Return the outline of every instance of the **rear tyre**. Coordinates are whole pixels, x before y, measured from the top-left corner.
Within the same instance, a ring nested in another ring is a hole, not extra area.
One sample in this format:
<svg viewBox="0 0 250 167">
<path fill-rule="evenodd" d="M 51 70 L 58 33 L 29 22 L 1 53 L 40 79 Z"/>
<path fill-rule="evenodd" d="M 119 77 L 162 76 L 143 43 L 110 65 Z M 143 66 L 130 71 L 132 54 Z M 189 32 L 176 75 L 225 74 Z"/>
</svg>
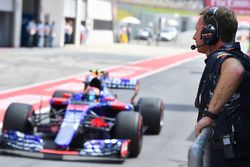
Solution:
<svg viewBox="0 0 250 167">
<path fill-rule="evenodd" d="M 147 128 L 146 133 L 151 134 L 159 134 L 163 126 L 164 113 L 164 109 L 163 102 L 161 99 L 155 98 L 143 97 L 145 98 L 140 98 L 137 105 L 138 109 L 138 111 L 142 114 L 144 126 L 148 127 Z"/>
<path fill-rule="evenodd" d="M 13 103 L 9 105 L 6 112 L 3 123 L 3 131 L 6 130 L 10 130 L 19 131 L 25 133 L 31 134 L 33 133 L 32 118 L 34 115 L 34 110 L 32 105 L 20 103 Z"/>
<path fill-rule="evenodd" d="M 141 150 L 142 144 L 143 135 L 142 128 L 143 122 L 141 114 L 136 112 L 119 112 L 116 118 L 115 133 L 115 138 L 120 139 L 130 139 L 131 141 L 129 149 L 130 154 L 128 155 L 131 157 L 137 157 L 139 154 Z"/>
<path fill-rule="evenodd" d="M 74 92 L 65 90 L 58 90 L 53 93 L 52 98 L 55 97 L 59 97 L 63 98 L 63 94 L 74 94 Z"/>
<path fill-rule="evenodd" d="M 58 111 L 66 108 L 66 105 L 55 105 L 51 104 L 50 114 L 50 118 L 56 118 L 57 113 L 56 112 Z M 54 92 L 52 96 L 52 98 L 64 98 L 63 95 L 66 94 L 72 94 L 73 96 L 74 92 L 70 91 L 60 90 L 58 90 Z"/>
</svg>

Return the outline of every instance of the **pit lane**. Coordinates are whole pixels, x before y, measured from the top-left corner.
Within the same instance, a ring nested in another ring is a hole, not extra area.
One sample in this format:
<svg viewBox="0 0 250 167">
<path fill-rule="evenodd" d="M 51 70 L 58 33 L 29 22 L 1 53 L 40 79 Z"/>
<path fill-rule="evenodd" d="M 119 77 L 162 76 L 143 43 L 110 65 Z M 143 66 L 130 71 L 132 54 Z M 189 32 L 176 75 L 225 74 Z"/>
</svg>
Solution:
<svg viewBox="0 0 250 167">
<path fill-rule="evenodd" d="M 140 76 L 141 90 L 138 97 L 147 96 L 159 97 L 164 100 L 166 108 L 164 122 L 165 123 L 160 136 L 144 136 L 144 141 L 142 151 L 138 158 L 128 159 L 123 164 L 96 162 L 71 162 L 33 159 L 0 155 L 0 165 L 12 167 L 17 166 L 23 167 L 30 166 L 61 166 L 59 167 L 73 166 L 71 167 L 82 165 L 90 167 L 105 166 L 130 166 L 134 167 L 143 166 L 147 167 L 158 166 L 169 166 L 173 167 L 186 166 L 187 162 L 187 151 L 192 142 L 192 138 L 193 126 L 195 121 L 196 113 L 193 107 L 193 102 L 199 78 L 201 74 L 202 63 L 202 59 L 196 59 L 196 60 L 156 71 L 153 75 L 144 75 Z M 84 57 L 86 63 L 84 67 L 79 63 L 75 66 L 71 59 L 70 54 L 63 56 L 56 54 L 57 62 L 51 57 L 39 54 L 31 55 L 31 60 L 27 61 L 28 54 L 18 57 L 16 62 L 11 61 L 11 73 L 6 73 L 6 79 L 2 84 L 2 89 L 4 93 L 6 89 L 12 89 L 14 92 L 20 89 L 20 86 L 26 86 L 34 83 L 38 83 L 55 78 L 67 76 L 92 68 L 106 68 L 116 66 L 119 64 L 126 64 L 130 62 L 146 59 L 151 57 L 149 55 L 145 56 L 135 55 L 130 56 L 118 54 L 107 54 L 105 55 L 97 53 L 88 53 L 83 56 L 89 56 L 88 62 Z M 122 92 L 119 97 L 124 100 L 129 98 L 129 93 Z M 77 62 L 84 61 L 80 58 L 82 53 L 78 55 L 73 57 Z M 165 45 L 166 55 L 172 49 Z M 43 61 L 34 65 L 28 63 L 36 62 L 42 59 Z M 104 61 L 107 55 L 113 61 Z M 46 59 L 53 59 L 53 61 L 46 61 Z M 189 51 L 189 45 L 185 51 Z M 13 84 L 8 86 L 8 82 Z"/>
<path fill-rule="evenodd" d="M 190 136 L 192 134 L 196 113 L 193 107 L 193 101 L 199 76 L 200 76 L 200 70 L 202 62 L 199 58 L 197 60 L 183 64 L 156 74 L 141 79 L 141 91 L 139 96 L 151 96 L 163 98 L 164 100 L 166 108 L 164 122 L 165 124 L 160 135 L 158 136 L 144 136 L 144 141 L 142 151 L 138 158 L 128 159 L 123 164 L 109 163 L 100 164 L 100 162 L 71 162 L 35 159 L 16 157 L 1 155 L 0 158 L 0 164 L 4 166 L 16 166 L 18 161 L 18 166 L 77 166 L 81 165 L 95 167 L 102 165 L 115 166 L 130 166 L 135 167 L 140 166 L 151 167 L 156 164 L 159 164 L 156 166 L 169 166 L 174 167 L 185 166 L 186 162 L 187 150 L 191 143 Z M 122 98 L 130 98 L 124 92 Z M 182 81 L 184 77 L 186 81 Z"/>
</svg>

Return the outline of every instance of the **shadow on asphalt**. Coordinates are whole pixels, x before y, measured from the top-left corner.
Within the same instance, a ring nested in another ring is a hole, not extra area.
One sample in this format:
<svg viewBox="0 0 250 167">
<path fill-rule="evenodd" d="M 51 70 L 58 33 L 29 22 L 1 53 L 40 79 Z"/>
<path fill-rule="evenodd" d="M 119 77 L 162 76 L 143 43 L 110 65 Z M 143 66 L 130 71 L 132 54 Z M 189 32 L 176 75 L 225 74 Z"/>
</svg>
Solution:
<svg viewBox="0 0 250 167">
<path fill-rule="evenodd" d="M 171 104 L 167 103 L 166 105 L 165 103 L 165 107 L 166 111 L 169 110 L 173 111 L 186 112 L 197 112 L 197 110 L 194 106 L 194 105 L 177 104 Z"/>
</svg>

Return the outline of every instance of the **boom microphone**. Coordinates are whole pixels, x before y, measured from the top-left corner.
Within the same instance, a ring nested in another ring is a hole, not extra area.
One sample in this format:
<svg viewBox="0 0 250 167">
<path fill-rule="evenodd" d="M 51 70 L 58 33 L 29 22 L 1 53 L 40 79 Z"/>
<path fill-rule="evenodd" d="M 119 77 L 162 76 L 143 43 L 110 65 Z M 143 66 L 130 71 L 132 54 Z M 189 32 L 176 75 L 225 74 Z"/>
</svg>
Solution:
<svg viewBox="0 0 250 167">
<path fill-rule="evenodd" d="M 196 45 L 191 45 L 190 49 L 191 47 L 191 50 L 195 50 L 197 48 Z"/>
<path fill-rule="evenodd" d="M 191 49 L 194 50 L 205 45 L 206 44 L 201 44 L 203 45 L 191 45 Z"/>
</svg>

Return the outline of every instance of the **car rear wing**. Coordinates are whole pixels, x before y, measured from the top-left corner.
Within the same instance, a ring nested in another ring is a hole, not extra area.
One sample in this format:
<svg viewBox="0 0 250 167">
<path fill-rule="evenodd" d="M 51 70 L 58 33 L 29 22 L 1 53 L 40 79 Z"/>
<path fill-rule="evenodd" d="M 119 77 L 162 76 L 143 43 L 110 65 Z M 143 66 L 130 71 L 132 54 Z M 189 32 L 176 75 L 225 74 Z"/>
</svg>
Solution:
<svg viewBox="0 0 250 167">
<path fill-rule="evenodd" d="M 108 78 L 106 79 L 105 80 L 106 85 L 108 88 L 115 89 L 132 89 L 132 90 L 136 89 L 139 83 L 138 80 L 134 79 L 130 79 L 118 78 Z"/>
<path fill-rule="evenodd" d="M 133 79 L 117 78 L 107 78 L 105 81 L 107 87 L 111 89 L 127 89 L 134 90 L 134 93 L 130 100 L 132 105 L 136 104 L 134 102 L 134 100 L 137 95 L 139 91 L 139 81 L 137 79 Z"/>
</svg>

